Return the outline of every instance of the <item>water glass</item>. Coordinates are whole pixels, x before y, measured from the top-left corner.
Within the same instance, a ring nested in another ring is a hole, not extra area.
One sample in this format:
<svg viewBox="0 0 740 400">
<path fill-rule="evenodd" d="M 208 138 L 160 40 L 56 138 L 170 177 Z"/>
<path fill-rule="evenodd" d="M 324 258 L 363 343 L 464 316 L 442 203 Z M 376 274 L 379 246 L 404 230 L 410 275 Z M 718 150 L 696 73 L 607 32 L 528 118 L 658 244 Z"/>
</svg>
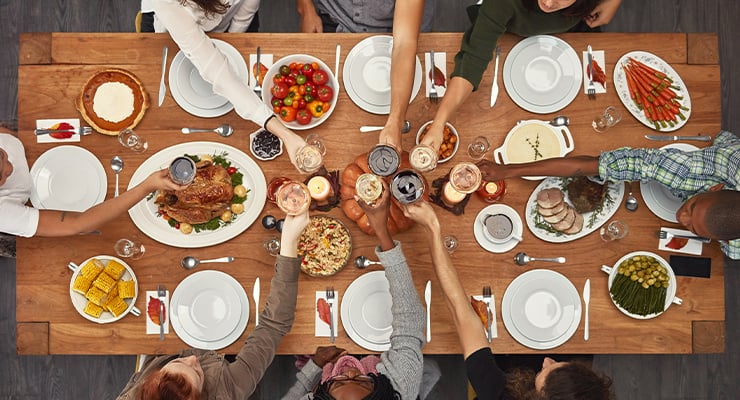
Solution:
<svg viewBox="0 0 740 400">
<path fill-rule="evenodd" d="M 117 241 L 114 246 L 115 253 L 120 257 L 125 258 L 130 258 L 134 260 L 140 259 L 145 254 L 145 248 L 143 244 L 137 241 L 125 238 L 122 238 Z"/>
<path fill-rule="evenodd" d="M 278 237 L 274 236 L 266 237 L 263 242 L 263 246 L 268 253 L 272 256 L 277 256 L 280 252 L 280 241 Z"/>
<path fill-rule="evenodd" d="M 297 167 L 303 174 L 309 174 L 319 170 L 323 163 L 323 157 L 326 153 L 326 149 L 318 134 L 313 133 L 306 136 L 306 145 L 302 147 L 297 151 L 295 156 Z"/>
<path fill-rule="evenodd" d="M 486 153 L 490 148 L 490 144 L 486 137 L 482 136 L 478 136 L 469 144 L 468 149 L 468 155 L 474 160 L 480 160 L 484 157 Z"/>
<path fill-rule="evenodd" d="M 617 124 L 622 118 L 622 114 L 620 110 L 613 106 L 609 106 L 604 110 L 602 114 L 597 116 L 593 119 L 592 124 L 593 129 L 598 132 L 602 133 L 606 131 L 610 128 Z"/>
<path fill-rule="evenodd" d="M 626 223 L 622 221 L 614 220 L 607 225 L 601 227 L 600 232 L 600 236 L 603 240 L 607 242 L 621 239 L 627 236 L 628 231 L 628 227 Z"/>
<path fill-rule="evenodd" d="M 135 152 L 139 153 L 143 152 L 148 148 L 148 144 L 145 138 L 139 135 L 133 130 L 128 128 L 121 131 L 118 136 L 118 141 L 125 147 Z"/>
<path fill-rule="evenodd" d="M 447 235 L 443 237 L 443 244 L 447 250 L 449 254 L 451 254 L 456 250 L 459 245 L 459 242 L 457 238 L 453 235 Z"/>
</svg>

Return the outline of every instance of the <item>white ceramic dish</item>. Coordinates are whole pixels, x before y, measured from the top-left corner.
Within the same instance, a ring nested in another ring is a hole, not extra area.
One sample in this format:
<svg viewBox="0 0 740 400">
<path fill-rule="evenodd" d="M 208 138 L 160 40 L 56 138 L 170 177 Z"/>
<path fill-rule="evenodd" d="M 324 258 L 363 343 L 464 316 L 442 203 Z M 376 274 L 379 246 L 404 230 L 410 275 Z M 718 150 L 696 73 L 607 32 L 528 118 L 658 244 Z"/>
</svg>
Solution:
<svg viewBox="0 0 740 400">
<path fill-rule="evenodd" d="M 39 156 L 31 168 L 30 173 L 34 188 L 31 193 L 30 199 L 34 208 L 81 212 L 104 201 L 107 193 L 107 180 L 104 167 L 95 155 L 82 147 L 71 145 L 63 145 L 48 150 Z"/>
<path fill-rule="evenodd" d="M 263 157 L 258 155 L 254 150 L 253 143 L 257 135 L 265 129 L 262 128 L 250 134 L 249 139 L 250 151 L 253 156 L 258 159 L 262 161 L 267 161 L 272 160 L 283 154 L 283 141 L 279 137 L 275 136 L 275 137 L 279 142 L 279 151 L 274 155 L 270 157 Z"/>
<path fill-rule="evenodd" d="M 649 128 L 663 132 L 669 132 L 677 130 L 686 124 L 691 114 L 691 100 L 686 86 L 676 71 L 666 62 L 657 56 L 651 53 L 643 51 L 632 51 L 625 54 L 616 62 L 613 73 L 613 80 L 616 91 L 621 101 L 627 109 L 636 119 Z M 674 90 L 678 96 L 682 96 L 681 105 L 689 109 L 682 112 L 685 117 L 684 121 L 678 117 L 677 123 L 673 127 L 669 126 L 660 129 L 656 129 L 654 124 L 650 122 L 643 112 L 635 103 L 631 98 L 627 84 L 624 70 L 622 65 L 627 63 L 629 56 L 651 67 L 664 73 L 674 80 L 673 85 L 677 86 L 681 89 Z"/>
<path fill-rule="evenodd" d="M 578 328 L 581 318 L 581 301 L 577 289 L 566 277 L 555 271 L 543 269 L 536 269 L 525 272 L 512 281 L 505 291 L 502 301 L 501 312 L 505 327 L 511 336 L 519 343 L 533 349 L 543 350 L 555 348 L 569 340 Z"/>
<path fill-rule="evenodd" d="M 616 183 L 609 182 L 607 196 L 612 201 L 607 200 L 599 213 L 589 212 L 583 214 L 584 222 L 583 229 L 579 233 L 571 235 L 560 233 L 555 233 L 537 225 L 540 223 L 549 226 L 537 213 L 537 194 L 541 191 L 550 188 L 563 188 L 563 179 L 558 177 L 548 177 L 539 184 L 534 190 L 527 201 L 525 211 L 525 217 L 529 230 L 537 237 L 545 241 L 553 243 L 561 243 L 568 242 L 579 239 L 597 230 L 613 216 L 617 211 L 622 203 L 625 192 L 625 186 L 622 182 Z M 563 189 L 564 200 L 571 205 L 567 191 Z"/>
<path fill-rule="evenodd" d="M 507 205 L 501 204 L 492 204 L 482 209 L 476 217 L 473 227 L 474 231 L 474 236 L 479 245 L 484 249 L 493 253 L 504 253 L 509 251 L 518 245 L 523 233 L 523 224 L 520 216 L 514 209 Z M 495 243 L 489 240 L 487 236 L 484 232 L 485 229 L 484 222 L 486 216 L 492 214 L 504 214 L 512 221 L 513 227 L 512 235 L 511 239 L 504 243 Z"/>
<path fill-rule="evenodd" d="M 455 144 L 452 154 L 448 157 L 440 159 L 436 162 L 439 164 L 444 163 L 448 161 L 454 157 L 457 152 L 459 148 L 460 141 L 460 137 L 458 132 L 454 126 L 447 121 L 446 126 L 449 127 L 454 136 L 457 138 Z M 418 131 L 414 142 L 418 145 L 420 141 L 421 134 L 423 133 L 427 126 L 431 125 L 432 121 L 430 120 L 423 124 Z"/>
<path fill-rule="evenodd" d="M 214 270 L 202 270 L 194 273 L 185 278 L 175 289 L 172 295 L 170 303 L 170 320 L 176 334 L 187 344 L 195 348 L 209 350 L 216 350 L 226 347 L 238 339 L 246 328 L 249 318 L 249 302 L 243 288 L 236 279 L 223 272 Z"/>
<path fill-rule="evenodd" d="M 651 180 L 640 184 L 640 191 L 646 205 L 651 212 L 663 220 L 674 223 L 678 223 L 676 216 L 678 210 L 684 202 L 681 198 L 675 195 L 665 186 L 658 182 Z M 660 148 L 662 149 L 668 149 L 672 148 L 687 152 L 699 150 L 697 147 L 686 143 L 672 143 Z"/>
<path fill-rule="evenodd" d="M 554 126 L 545 121 L 535 120 L 524 120 L 518 122 L 508 133 L 502 145 L 493 151 L 493 158 L 496 163 L 505 165 L 531 162 L 551 158 L 562 157 L 574 150 L 574 140 L 567 126 Z M 537 180 L 545 177 L 522 177 L 526 179 Z"/>
<path fill-rule="evenodd" d="M 392 322 L 393 318 L 391 310 L 392 301 L 387 280 L 384 271 L 373 271 L 364 274 L 353 281 L 346 290 L 341 302 L 341 318 L 344 329 L 350 338 L 358 345 L 369 350 L 381 352 L 390 349 L 390 336 L 392 332 Z"/>
<path fill-rule="evenodd" d="M 667 289 L 664 309 L 662 312 L 645 315 L 640 315 L 629 312 L 617 304 L 610 292 L 610 297 L 615 306 L 624 314 L 636 319 L 649 319 L 657 317 L 667 310 L 672 303 L 679 305 L 682 304 L 682 299 L 676 296 L 677 283 L 675 274 L 670 265 L 665 259 L 654 253 L 646 251 L 637 251 L 626 254 L 622 257 L 611 267 L 605 265 L 601 267 L 601 270 L 609 275 L 607 289 L 609 291 L 613 283 L 614 279 L 618 273 L 618 266 L 624 261 L 632 257 L 641 255 L 646 256 L 650 256 L 656 259 L 666 270 L 669 277 L 669 285 Z"/>
<path fill-rule="evenodd" d="M 313 56 L 305 54 L 296 54 L 283 57 L 275 62 L 267 71 L 263 85 L 262 100 L 268 107 L 272 108 L 271 102 L 272 98 L 271 90 L 274 85 L 273 80 L 273 76 L 280 73 L 279 71 L 281 66 L 293 63 L 311 63 L 316 62 L 324 72 L 328 73 L 329 79 L 327 84 L 333 91 L 333 95 L 330 103 L 331 105 L 328 111 L 323 114 L 320 118 L 313 118 L 307 125 L 302 125 L 295 121 L 289 122 L 281 121 L 284 125 L 293 130 L 305 130 L 313 128 L 319 125 L 328 119 L 336 107 L 339 93 L 339 84 L 331 68 L 321 60 Z"/>
<path fill-rule="evenodd" d="M 539 35 L 523 39 L 513 47 L 505 59 L 503 71 L 503 78 L 504 86 L 509 96 L 519 107 L 534 113 L 547 114 L 561 110 L 573 101 L 580 91 L 582 78 L 580 57 L 569 44 L 557 37 L 545 35 Z"/>
<path fill-rule="evenodd" d="M 158 206 L 153 202 L 154 198 L 142 200 L 129 210 L 129 215 L 137 227 L 148 236 L 161 243 L 176 247 L 187 248 L 194 248 L 205 247 L 225 242 L 245 231 L 257 218 L 263 209 L 266 199 L 266 187 L 265 178 L 259 166 L 246 154 L 240 150 L 224 144 L 213 142 L 188 142 L 172 146 L 164 149 L 145 160 L 134 173 L 129 183 L 129 189 L 141 182 L 154 171 L 167 167 L 174 158 L 186 154 L 202 155 L 228 153 L 226 157 L 243 175 L 243 184 L 249 191 L 247 199 L 244 203 L 245 211 L 236 218 L 231 224 L 213 231 L 206 231 L 196 232 L 186 235 L 168 225 L 166 220 L 157 216 Z"/>
<path fill-rule="evenodd" d="M 170 91 L 177 104 L 187 112 L 198 117 L 210 118 L 224 115 L 233 109 L 233 105 L 225 98 L 214 93 L 212 85 L 204 80 L 196 68 L 187 58 L 181 50 L 174 57 L 169 70 L 169 81 Z M 211 39 L 219 50 L 226 56 L 231 66 L 238 76 L 246 82 L 248 80 L 249 72 L 246 62 L 237 49 L 228 43 L 217 39 Z"/>
<path fill-rule="evenodd" d="M 392 36 L 384 35 L 377 35 L 363 39 L 352 48 L 346 57 L 343 68 L 343 81 L 345 90 L 353 102 L 362 109 L 368 112 L 376 114 L 390 114 L 390 79 L 392 40 Z M 409 102 L 413 101 L 421 88 L 422 78 L 422 69 L 421 62 L 417 56 L 412 92 Z"/>
<path fill-rule="evenodd" d="M 87 320 L 101 324 L 114 322 L 119 320 L 129 313 L 139 316 L 141 312 L 134 305 L 138 296 L 138 283 L 134 271 L 127 263 L 120 259 L 112 256 L 104 255 L 99 255 L 87 259 L 81 263 L 77 269 L 72 269 L 73 273 L 70 279 L 70 283 L 69 292 L 72 304 L 78 313 Z M 120 280 L 133 280 L 135 289 L 134 297 L 129 299 L 123 299 L 128 305 L 126 310 L 117 316 L 113 316 L 110 312 L 104 311 L 98 319 L 84 312 L 84 310 L 88 302 L 87 298 L 83 295 L 73 290 L 73 284 L 79 273 L 81 267 L 94 258 L 99 260 L 105 265 L 112 260 L 116 261 L 125 267 L 125 271 Z"/>
</svg>

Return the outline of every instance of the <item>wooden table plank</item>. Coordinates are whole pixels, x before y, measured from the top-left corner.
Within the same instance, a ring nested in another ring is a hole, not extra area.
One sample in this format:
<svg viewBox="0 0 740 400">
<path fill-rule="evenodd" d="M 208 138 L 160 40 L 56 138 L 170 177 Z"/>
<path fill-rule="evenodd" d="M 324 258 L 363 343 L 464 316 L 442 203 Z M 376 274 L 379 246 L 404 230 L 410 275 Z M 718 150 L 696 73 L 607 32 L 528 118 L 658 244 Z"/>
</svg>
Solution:
<svg viewBox="0 0 740 400">
<path fill-rule="evenodd" d="M 630 214 L 621 207 L 614 217 L 628 222 L 631 233 L 623 240 L 604 244 L 596 233 L 563 245 L 544 242 L 525 229 L 522 243 L 505 254 L 491 254 L 481 249 L 473 237 L 472 225 L 478 211 L 486 205 L 475 196 L 459 218 L 437 208 L 447 234 L 455 234 L 462 243 L 452 257 L 468 294 L 478 294 L 483 281 L 491 285 L 497 300 L 499 337 L 494 343 L 499 353 L 532 353 L 509 336 L 502 322 L 500 303 L 508 283 L 522 272 L 535 268 L 552 268 L 566 275 L 580 291 L 586 277 L 592 279 L 591 339 L 584 343 L 582 325 L 568 342 L 548 353 L 682 353 L 722 351 L 724 340 L 718 336 L 724 326 L 724 280 L 722 256 L 716 243 L 704 247 L 704 255 L 714 260 L 711 279 L 678 277 L 678 295 L 684 299 L 683 306 L 673 306 L 656 320 L 638 321 L 621 314 L 613 305 L 606 289 L 607 275 L 599 271 L 601 264 L 611 264 L 631 250 L 654 250 L 658 242 L 654 235 L 659 226 L 678 226 L 658 220 L 645 206 Z M 148 238 L 126 217 L 101 227 L 101 236 L 18 239 L 17 326 L 48 321 L 47 351 L 52 354 L 119 354 L 175 352 L 186 346 L 172 331 L 162 343 L 156 335 L 145 335 L 144 317 L 127 316 L 113 324 L 99 325 L 85 320 L 70 306 L 68 261 L 80 262 L 93 255 L 112 254 L 113 243 L 120 237 L 140 238 L 148 249 L 144 258 L 131 262 L 139 281 L 140 295 L 135 304 L 145 310 L 144 292 L 163 282 L 171 291 L 191 272 L 180 268 L 177 261 L 187 254 L 205 258 L 235 255 L 234 264 L 209 266 L 234 276 L 250 294 L 255 277 L 261 277 L 264 304 L 275 260 L 260 248 L 264 238 L 276 234 L 256 224 L 226 243 L 199 249 L 172 248 Z M 51 38 L 52 64 L 24 62 L 19 68 L 19 126 L 30 164 L 52 145 L 36 144 L 32 132 L 36 119 L 78 117 L 73 100 L 88 77 L 101 67 L 118 66 L 134 72 L 144 83 L 152 99 L 156 94 L 160 75 L 161 46 L 170 45 L 170 63 L 177 47 L 166 34 L 78 34 L 52 33 Z M 591 119 L 608 105 L 622 106 L 610 82 L 615 60 L 643 43 L 650 43 L 650 50 L 674 66 L 688 86 L 692 101 L 692 116 L 680 134 L 716 134 L 720 127 L 719 67 L 716 63 L 687 65 L 687 36 L 683 34 L 559 34 L 579 52 L 589 43 L 605 51 L 609 92 L 590 101 L 582 94 L 560 113 L 570 117 L 575 149 L 572 154 L 594 154 L 621 146 L 658 147 L 665 143 L 647 141 L 642 135 L 653 132 L 625 112 L 622 122 L 605 134 L 597 134 L 590 128 Z M 138 166 L 155 152 L 184 141 L 205 140 L 228 144 L 247 151 L 249 133 L 258 127 L 231 112 L 221 118 L 203 119 L 186 114 L 168 94 L 162 107 L 150 109 L 136 130 L 150 142 L 145 154 L 130 153 L 119 146 L 115 138 L 97 134 L 84 137 L 80 145 L 95 153 L 105 166 L 116 153 L 124 158 L 127 165 L 119 177 L 124 189 Z M 554 115 L 535 115 L 519 109 L 502 89 L 495 108 L 488 107 L 492 70 L 488 68 L 478 91 L 472 94 L 452 121 L 462 136 L 461 150 L 469 139 L 484 133 L 497 148 L 511 128 L 520 119 L 551 119 Z M 359 125 L 382 125 L 386 116 L 365 113 L 350 100 L 342 88 L 333 115 L 314 131 L 321 134 L 328 149 L 326 165 L 329 170 L 340 170 L 378 142 L 375 134 L 358 134 Z M 423 348 L 426 353 L 458 353 L 462 350 L 433 271 L 423 230 L 417 227 L 398 236 L 411 266 L 416 288 L 421 295 L 426 279 L 433 282 L 432 342 Z M 329 280 L 301 275 L 295 325 L 278 350 L 282 354 L 310 353 L 329 339 L 314 337 L 314 292 L 331 283 L 339 292 L 340 301 L 347 286 L 363 273 L 350 265 Z M 335 43 L 342 43 L 342 63 L 353 45 L 369 35 L 338 34 L 329 42 L 315 43 L 315 36 L 298 34 L 260 34 L 252 35 L 213 35 L 233 43 L 245 58 L 259 43 L 264 53 L 273 53 L 276 59 L 304 47 L 333 67 Z M 419 53 L 430 48 L 447 52 L 447 71 L 452 72 L 454 55 L 459 47 L 459 32 L 421 35 Z M 508 180 L 504 202 L 523 214 L 525 202 L 538 183 L 519 179 Z M 531 264 L 525 268 L 515 265 L 511 257 L 519 250 L 536 256 L 565 255 L 569 262 L 564 266 Z M 228 139 L 211 134 L 183 137 L 178 130 L 184 126 L 213 126 L 231 122 L 237 133 Z M 300 178 L 285 155 L 271 162 L 256 161 L 268 180 L 278 175 Z M 432 118 L 436 108 L 420 95 L 412 102 L 407 116 L 415 128 Z M 353 254 L 372 257 L 376 239 L 366 235 L 349 222 L 353 240 Z M 367 352 L 350 341 L 340 323 L 337 344 L 355 353 Z M 236 352 L 253 327 L 254 305 L 243 337 L 223 351 Z M 504 57 L 520 38 L 507 34 L 501 41 Z M 453 164 L 443 164 L 426 176 L 430 181 L 446 173 Z M 260 215 L 282 215 L 275 205 L 267 203 Z M 404 148 L 411 149 L 414 134 L 403 136 Z M 109 198 L 113 192 L 113 174 L 107 170 Z M 348 221 L 338 208 L 327 214 Z M 38 351 L 19 344 L 18 353 Z M 467 160 L 464 149 L 453 160 Z"/>
</svg>

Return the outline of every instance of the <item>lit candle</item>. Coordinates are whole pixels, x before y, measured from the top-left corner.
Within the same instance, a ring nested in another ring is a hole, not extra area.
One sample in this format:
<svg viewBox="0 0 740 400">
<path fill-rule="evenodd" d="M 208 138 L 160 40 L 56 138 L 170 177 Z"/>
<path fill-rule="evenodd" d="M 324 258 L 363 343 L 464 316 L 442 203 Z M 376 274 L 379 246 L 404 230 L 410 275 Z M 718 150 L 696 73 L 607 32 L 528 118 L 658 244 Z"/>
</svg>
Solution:
<svg viewBox="0 0 740 400">
<path fill-rule="evenodd" d="M 315 176 L 309 180 L 308 185 L 309 190 L 312 198 L 318 201 L 323 201 L 327 200 L 331 192 L 331 185 L 329 181 L 325 177 L 321 176 Z"/>
<path fill-rule="evenodd" d="M 458 191 L 453 188 L 449 181 L 445 183 L 443 190 L 443 202 L 448 205 L 452 206 L 461 202 L 465 198 L 466 194 Z"/>
</svg>

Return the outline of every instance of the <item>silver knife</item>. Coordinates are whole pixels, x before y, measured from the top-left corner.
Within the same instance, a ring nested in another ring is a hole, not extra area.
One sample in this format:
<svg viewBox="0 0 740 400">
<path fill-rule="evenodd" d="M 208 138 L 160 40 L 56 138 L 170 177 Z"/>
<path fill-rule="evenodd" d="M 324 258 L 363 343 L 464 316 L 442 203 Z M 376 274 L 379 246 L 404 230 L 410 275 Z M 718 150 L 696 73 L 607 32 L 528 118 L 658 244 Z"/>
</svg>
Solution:
<svg viewBox="0 0 740 400">
<path fill-rule="evenodd" d="M 490 102 L 490 107 L 493 107 L 497 99 L 498 94 L 499 90 L 497 82 L 497 78 L 499 70 L 500 51 L 500 47 L 498 45 L 495 50 L 495 59 L 494 74 Z"/>
<path fill-rule="evenodd" d="M 255 64 L 256 66 L 256 70 L 255 79 L 257 86 L 261 85 L 260 79 L 261 75 L 261 49 L 258 45 L 256 53 L 256 60 Z"/>
<path fill-rule="evenodd" d="M 585 310 L 584 327 L 584 341 L 589 341 L 589 315 L 590 293 L 590 279 L 587 279 L 584 285 L 583 294 L 584 305 Z"/>
<path fill-rule="evenodd" d="M 589 83 L 593 81 L 593 75 L 592 77 L 593 69 L 593 62 L 592 49 L 591 45 L 587 45 L 587 50 L 588 72 Z"/>
<path fill-rule="evenodd" d="M 429 279 L 426 284 L 424 295 L 426 306 L 426 341 L 428 344 L 431 340 L 431 319 L 430 315 L 431 309 L 431 282 Z"/>
<path fill-rule="evenodd" d="M 650 140 L 661 141 L 675 141 L 684 140 L 691 141 L 689 140 L 708 142 L 712 140 L 711 136 L 706 135 L 690 136 L 675 136 L 649 135 L 645 135 L 645 139 L 646 138 Z"/>
<path fill-rule="evenodd" d="M 259 325 L 259 309 L 260 287 L 260 279 L 258 276 L 255 281 L 255 282 L 253 290 L 253 297 L 255 304 L 255 327 Z"/>
<path fill-rule="evenodd" d="M 162 106 L 165 96 L 166 92 L 165 79 L 165 75 L 167 60 L 168 49 L 166 45 L 163 48 L 163 56 L 161 72 L 161 77 L 159 89 L 158 100 L 158 107 Z"/>
</svg>

